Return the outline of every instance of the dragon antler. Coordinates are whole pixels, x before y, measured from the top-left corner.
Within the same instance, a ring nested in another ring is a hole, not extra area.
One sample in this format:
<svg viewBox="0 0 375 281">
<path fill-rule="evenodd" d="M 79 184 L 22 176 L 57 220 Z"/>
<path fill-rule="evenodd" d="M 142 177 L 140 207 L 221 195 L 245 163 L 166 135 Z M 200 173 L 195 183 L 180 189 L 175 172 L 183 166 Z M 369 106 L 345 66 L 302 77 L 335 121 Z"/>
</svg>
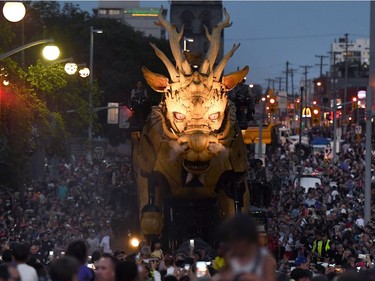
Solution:
<svg viewBox="0 0 375 281">
<path fill-rule="evenodd" d="M 177 72 L 182 71 L 184 75 L 185 74 L 191 74 L 192 70 L 190 65 L 184 57 L 181 51 L 179 43 L 183 35 L 183 27 L 182 27 L 180 32 L 177 32 L 176 25 L 172 24 L 165 19 L 162 14 L 163 10 L 162 6 L 158 15 L 159 21 L 154 23 L 156 24 L 156 25 L 164 27 L 167 31 L 169 35 L 169 41 L 171 50 L 174 57 L 176 61 L 177 71 Z"/>
<path fill-rule="evenodd" d="M 230 22 L 230 18 L 225 8 L 224 8 L 223 12 L 225 17 L 223 21 L 217 24 L 213 29 L 212 33 L 210 35 L 207 26 L 204 26 L 206 34 L 207 37 L 210 42 L 210 46 L 205 58 L 205 59 L 200 69 L 200 73 L 207 74 L 212 71 L 212 69 L 218 54 L 220 48 L 221 34 L 224 28 L 229 27 L 233 24 Z"/>
</svg>

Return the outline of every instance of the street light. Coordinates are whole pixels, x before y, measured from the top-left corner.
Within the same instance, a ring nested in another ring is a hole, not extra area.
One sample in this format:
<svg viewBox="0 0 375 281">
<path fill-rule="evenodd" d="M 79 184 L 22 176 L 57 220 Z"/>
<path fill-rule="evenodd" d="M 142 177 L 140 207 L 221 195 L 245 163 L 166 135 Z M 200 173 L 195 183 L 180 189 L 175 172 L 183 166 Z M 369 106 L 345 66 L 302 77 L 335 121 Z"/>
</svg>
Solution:
<svg viewBox="0 0 375 281">
<path fill-rule="evenodd" d="M 77 72 L 78 68 L 78 65 L 75 63 L 66 63 L 64 67 L 65 72 L 69 75 L 73 75 Z"/>
<path fill-rule="evenodd" d="M 183 43 L 183 51 L 190 51 L 188 50 L 187 49 L 187 42 L 191 42 L 191 43 L 195 41 L 193 40 L 195 39 L 191 38 L 184 37 L 183 40 L 184 40 Z"/>
<path fill-rule="evenodd" d="M 94 42 L 94 33 L 100 34 L 104 32 L 102 30 L 94 29 L 93 26 L 90 26 L 90 58 L 89 75 L 91 71 L 91 73 L 89 83 L 90 87 L 89 96 L 89 107 L 90 113 L 92 112 L 93 108 L 93 98 L 92 94 L 93 78 L 94 71 L 93 70 L 93 62 Z M 90 117 L 90 122 L 88 130 L 89 151 L 89 156 L 91 156 L 92 133 L 92 126 L 93 126 L 91 118 Z"/>
<path fill-rule="evenodd" d="M 6 19 L 11 22 L 17 22 L 21 21 L 24 17 L 26 13 L 26 9 L 23 3 L 21 2 L 6 2 L 3 7 L 3 14 Z"/>
<path fill-rule="evenodd" d="M 80 77 L 85 78 L 89 76 L 90 76 L 90 69 L 86 67 L 81 69 L 80 68 L 79 73 Z"/>
<path fill-rule="evenodd" d="M 44 58 L 50 61 L 56 60 L 59 56 L 60 55 L 60 51 L 58 47 L 55 45 L 48 45 L 44 47 L 42 53 Z"/>
<path fill-rule="evenodd" d="M 1 54 L 0 55 L 0 60 L 2 60 L 11 56 L 14 54 L 15 54 L 31 47 L 48 43 L 51 43 L 55 41 L 51 39 L 44 39 L 42 40 L 36 41 L 19 47 L 5 53 Z M 44 49 L 43 51 L 43 55 L 47 54 L 48 55 L 50 54 L 48 50 L 53 50 L 55 54 L 56 55 L 58 48 L 57 46 L 53 46 L 53 49 L 52 46 L 53 45 L 48 45 L 44 48 L 49 47 L 46 52 Z"/>
</svg>

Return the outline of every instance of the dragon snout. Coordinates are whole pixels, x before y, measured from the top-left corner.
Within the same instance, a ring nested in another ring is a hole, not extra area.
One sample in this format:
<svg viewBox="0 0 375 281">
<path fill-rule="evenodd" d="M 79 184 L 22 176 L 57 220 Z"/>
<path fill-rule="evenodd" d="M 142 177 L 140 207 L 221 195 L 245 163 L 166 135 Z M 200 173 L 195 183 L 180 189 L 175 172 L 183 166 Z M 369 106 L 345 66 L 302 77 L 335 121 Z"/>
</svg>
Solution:
<svg viewBox="0 0 375 281">
<path fill-rule="evenodd" d="M 209 150 L 210 145 L 213 144 L 217 144 L 218 142 L 217 138 L 213 136 L 209 135 L 199 132 L 196 133 L 187 135 L 185 135 L 181 136 L 177 142 L 181 145 L 187 146 L 187 150 L 191 150 L 197 153 L 200 153 Z"/>
</svg>

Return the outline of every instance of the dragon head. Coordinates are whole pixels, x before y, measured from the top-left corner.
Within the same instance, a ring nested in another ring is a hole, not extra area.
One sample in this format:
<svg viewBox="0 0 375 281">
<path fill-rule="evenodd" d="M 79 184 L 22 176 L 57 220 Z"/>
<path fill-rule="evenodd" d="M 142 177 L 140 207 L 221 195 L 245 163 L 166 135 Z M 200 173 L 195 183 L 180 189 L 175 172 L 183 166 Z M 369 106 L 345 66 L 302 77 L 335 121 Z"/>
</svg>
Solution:
<svg viewBox="0 0 375 281">
<path fill-rule="evenodd" d="M 235 45 L 223 58 L 215 68 L 214 65 L 220 46 L 221 33 L 224 28 L 231 26 L 229 15 L 224 8 L 225 19 L 213 28 L 212 33 L 205 27 L 207 37 L 210 42 L 210 47 L 199 69 L 192 67 L 187 56 L 181 51 L 179 43 L 183 35 L 183 26 L 179 33 L 175 26 L 164 19 L 160 11 L 159 20 L 156 24 L 164 27 L 169 34 L 169 43 L 177 65 L 172 64 L 165 54 L 153 44 L 151 45 L 157 55 L 164 63 L 169 73 L 169 78 L 163 75 L 154 73 L 144 67 L 142 68 L 145 79 L 152 89 L 163 94 L 162 108 L 165 119 L 164 133 L 172 140 L 182 156 L 184 168 L 189 172 L 195 174 L 202 174 L 210 168 L 210 159 L 222 149 L 221 139 L 225 138 L 229 131 L 229 127 L 233 125 L 229 120 L 227 92 L 236 86 L 245 77 L 249 70 L 248 65 L 239 71 L 222 76 L 225 65 L 240 45 Z"/>
</svg>

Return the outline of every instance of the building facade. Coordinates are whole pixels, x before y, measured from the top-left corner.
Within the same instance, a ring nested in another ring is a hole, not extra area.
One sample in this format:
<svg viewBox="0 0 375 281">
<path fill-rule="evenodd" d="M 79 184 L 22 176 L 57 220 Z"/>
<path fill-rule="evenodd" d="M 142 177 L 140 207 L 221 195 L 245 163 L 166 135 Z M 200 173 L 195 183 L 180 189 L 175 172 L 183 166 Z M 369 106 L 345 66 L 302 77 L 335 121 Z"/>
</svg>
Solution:
<svg viewBox="0 0 375 281">
<path fill-rule="evenodd" d="M 166 35 L 165 30 L 154 23 L 157 19 L 160 8 L 161 7 L 149 8 L 140 7 L 139 1 L 99 1 L 99 6 L 97 12 L 97 16 L 101 18 L 108 18 L 117 20 L 123 23 L 127 23 L 131 26 L 137 31 L 143 32 L 145 36 L 150 36 L 161 39 L 165 39 Z M 167 10 L 163 8 L 163 14 L 165 18 Z"/>
<path fill-rule="evenodd" d="M 222 1 L 171 1 L 170 12 L 170 22 L 176 25 L 179 31 L 184 25 L 184 36 L 180 42 L 182 50 L 189 51 L 196 55 L 200 55 L 203 59 L 208 50 L 210 45 L 205 32 L 204 26 L 207 26 L 210 33 L 215 25 L 223 20 L 223 10 Z M 224 36 L 222 32 L 222 38 L 219 53 L 215 63 L 218 63 L 223 56 L 224 48 L 223 39 L 224 41 Z"/>
<path fill-rule="evenodd" d="M 335 63 L 332 55 L 331 60 L 331 65 L 345 61 L 345 57 L 346 49 L 347 47 L 348 53 L 347 58 L 349 62 L 358 62 L 362 64 L 369 64 L 369 38 L 361 38 L 351 42 L 347 38 L 343 37 L 345 38 L 340 38 L 334 42 L 331 46 L 331 54 L 335 54 L 336 58 L 335 59 Z"/>
</svg>

